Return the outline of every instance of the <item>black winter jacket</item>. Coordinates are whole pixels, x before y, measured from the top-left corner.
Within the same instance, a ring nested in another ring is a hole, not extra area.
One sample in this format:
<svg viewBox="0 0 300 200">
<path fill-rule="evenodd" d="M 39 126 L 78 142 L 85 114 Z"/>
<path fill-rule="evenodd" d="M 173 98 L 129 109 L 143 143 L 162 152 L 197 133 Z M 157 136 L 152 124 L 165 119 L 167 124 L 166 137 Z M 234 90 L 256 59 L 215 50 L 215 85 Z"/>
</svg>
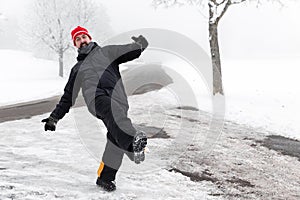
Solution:
<svg viewBox="0 0 300 200">
<path fill-rule="evenodd" d="M 102 95 L 109 96 L 120 104 L 127 112 L 129 107 L 128 105 L 127 96 L 122 81 L 119 69 L 119 64 L 138 58 L 144 49 L 139 44 L 135 43 L 124 45 L 110 45 L 102 47 L 93 42 L 88 45 L 93 45 L 87 54 L 79 53 L 77 59 L 78 61 L 72 69 L 67 83 L 64 89 L 64 93 L 56 107 L 50 116 L 58 120 L 64 117 L 64 116 L 74 104 L 81 87 L 83 96 L 90 112 L 94 114 L 95 97 Z"/>
</svg>

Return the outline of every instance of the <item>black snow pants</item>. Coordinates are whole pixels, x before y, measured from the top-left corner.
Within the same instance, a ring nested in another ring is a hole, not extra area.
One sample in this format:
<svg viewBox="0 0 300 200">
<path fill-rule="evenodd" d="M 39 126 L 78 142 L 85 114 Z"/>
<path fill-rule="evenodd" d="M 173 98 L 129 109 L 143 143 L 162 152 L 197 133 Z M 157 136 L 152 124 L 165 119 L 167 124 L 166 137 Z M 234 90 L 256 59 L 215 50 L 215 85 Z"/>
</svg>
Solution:
<svg viewBox="0 0 300 200">
<path fill-rule="evenodd" d="M 130 119 L 128 117 L 126 108 L 108 96 L 98 96 L 95 100 L 95 105 L 96 117 L 102 120 L 105 125 L 107 129 L 107 141 L 105 149 L 102 157 L 102 161 L 98 170 L 98 175 L 101 179 L 109 181 L 115 180 L 116 174 L 121 165 L 124 153 L 128 154 L 129 159 L 132 154 L 131 150 L 132 146 L 132 142 L 135 134 L 136 134 L 136 130 L 133 126 Z"/>
</svg>

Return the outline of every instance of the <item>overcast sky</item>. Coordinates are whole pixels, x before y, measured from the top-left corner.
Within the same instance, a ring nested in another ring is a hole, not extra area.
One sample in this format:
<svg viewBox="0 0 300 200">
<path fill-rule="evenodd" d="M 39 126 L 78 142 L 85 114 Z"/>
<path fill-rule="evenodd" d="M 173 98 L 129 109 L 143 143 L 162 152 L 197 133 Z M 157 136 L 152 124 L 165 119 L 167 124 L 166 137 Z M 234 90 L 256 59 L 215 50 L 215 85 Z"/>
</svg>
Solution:
<svg viewBox="0 0 300 200">
<path fill-rule="evenodd" d="M 222 56 L 230 58 L 258 58 L 281 57 L 291 56 L 296 57 L 300 57 L 300 52 L 299 48 L 300 44 L 300 23 L 298 20 L 300 17 L 300 2 L 291 0 L 285 7 L 281 9 L 276 5 L 267 3 L 263 7 L 257 8 L 252 4 L 237 5 L 229 9 L 224 17 L 220 22 L 219 31 L 220 44 Z M 115 34 L 139 28 L 164 28 L 176 31 L 185 35 L 196 41 L 208 51 L 208 42 L 207 19 L 202 15 L 205 15 L 205 9 L 202 13 L 195 9 L 186 7 L 165 9 L 163 8 L 155 9 L 150 6 L 152 0 L 129 0 L 125 1 L 115 0 L 106 1 L 98 1 L 105 5 L 108 14 L 111 20 L 111 24 Z M 33 0 L 0 0 L 0 12 L 5 14 L 9 20 L 0 22 L 0 48 L 16 48 L 16 43 L 15 36 L 18 21 L 20 24 L 20 19 L 26 17 L 25 13 L 30 9 L 29 3 Z"/>
</svg>

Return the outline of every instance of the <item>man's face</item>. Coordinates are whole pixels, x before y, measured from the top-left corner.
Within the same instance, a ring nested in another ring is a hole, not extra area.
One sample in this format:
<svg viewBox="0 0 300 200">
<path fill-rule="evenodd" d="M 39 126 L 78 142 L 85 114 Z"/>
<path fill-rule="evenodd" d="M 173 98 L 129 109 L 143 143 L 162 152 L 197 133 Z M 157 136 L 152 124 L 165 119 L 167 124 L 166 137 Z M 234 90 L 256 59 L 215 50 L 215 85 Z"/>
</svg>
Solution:
<svg viewBox="0 0 300 200">
<path fill-rule="evenodd" d="M 81 35 L 76 36 L 75 41 L 75 46 L 78 48 L 80 48 L 87 45 L 91 42 L 90 38 L 86 35 L 85 34 L 81 34 Z"/>
</svg>

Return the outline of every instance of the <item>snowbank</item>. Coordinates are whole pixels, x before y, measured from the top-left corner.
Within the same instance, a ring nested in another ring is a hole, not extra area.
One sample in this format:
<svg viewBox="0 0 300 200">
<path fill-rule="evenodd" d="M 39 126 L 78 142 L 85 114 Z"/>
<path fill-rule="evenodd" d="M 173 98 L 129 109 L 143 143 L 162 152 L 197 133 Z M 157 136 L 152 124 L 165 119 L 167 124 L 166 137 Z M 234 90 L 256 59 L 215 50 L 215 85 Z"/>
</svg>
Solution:
<svg viewBox="0 0 300 200">
<path fill-rule="evenodd" d="M 0 96 L 0 106 L 2 106 L 34 100 L 50 97 L 61 94 L 63 91 L 63 89 L 66 79 L 58 77 L 58 62 L 47 60 L 35 58 L 31 53 L 19 51 L 11 50 L 0 50 L 0 58 L 1 62 L 0 75 L 0 90 L 2 93 Z"/>
</svg>

